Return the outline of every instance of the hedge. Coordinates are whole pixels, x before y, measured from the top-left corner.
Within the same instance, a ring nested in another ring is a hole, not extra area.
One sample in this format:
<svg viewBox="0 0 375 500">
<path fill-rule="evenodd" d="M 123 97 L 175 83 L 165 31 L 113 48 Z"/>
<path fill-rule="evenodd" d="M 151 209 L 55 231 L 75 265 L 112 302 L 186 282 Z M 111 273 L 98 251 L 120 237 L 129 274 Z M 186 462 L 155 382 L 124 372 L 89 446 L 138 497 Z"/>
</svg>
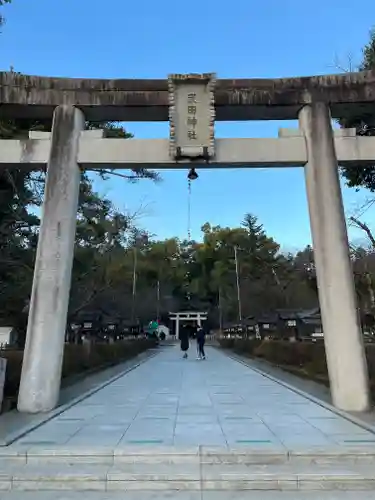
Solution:
<svg viewBox="0 0 375 500">
<path fill-rule="evenodd" d="M 150 339 L 136 339 L 132 340 L 125 340 L 111 344 L 97 343 L 82 345 L 66 344 L 65 347 L 62 371 L 62 386 L 66 386 L 79 375 L 83 375 L 109 367 L 132 358 L 152 347 L 156 347 L 157 341 Z M 20 380 L 23 356 L 23 350 L 4 350 L 0 352 L 0 356 L 7 359 L 6 377 L 5 381 L 4 392 L 3 411 L 13 409 L 16 405 Z"/>
<path fill-rule="evenodd" d="M 328 384 L 328 375 L 324 344 L 323 342 L 316 343 L 304 342 L 292 342 L 277 340 L 261 340 L 223 339 L 219 340 L 221 347 L 232 350 L 238 354 L 252 357 L 261 358 L 293 373 Z M 375 395 L 375 344 L 367 344 L 365 347 L 370 379 L 374 395 Z"/>
</svg>

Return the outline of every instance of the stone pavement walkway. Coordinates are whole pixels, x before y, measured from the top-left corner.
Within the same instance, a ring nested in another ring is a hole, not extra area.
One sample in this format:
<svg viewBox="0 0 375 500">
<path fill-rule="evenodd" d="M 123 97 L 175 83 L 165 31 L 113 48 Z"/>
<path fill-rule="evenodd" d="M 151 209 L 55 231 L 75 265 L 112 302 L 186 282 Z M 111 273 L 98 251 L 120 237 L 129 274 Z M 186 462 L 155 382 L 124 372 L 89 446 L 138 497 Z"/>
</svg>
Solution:
<svg viewBox="0 0 375 500">
<path fill-rule="evenodd" d="M 349 447 L 366 447 L 375 445 L 375 436 L 367 431 L 228 357 L 223 353 L 213 348 L 207 348 L 207 360 L 182 359 L 178 347 L 171 347 L 162 350 L 158 355 L 20 439 L 13 445 L 44 446 L 85 447 L 89 446 L 122 447 L 143 445 L 160 447 L 169 446 L 186 448 L 199 445 L 237 448 L 243 446 L 274 450 Z M 196 354 L 192 348 L 189 355 Z"/>
</svg>

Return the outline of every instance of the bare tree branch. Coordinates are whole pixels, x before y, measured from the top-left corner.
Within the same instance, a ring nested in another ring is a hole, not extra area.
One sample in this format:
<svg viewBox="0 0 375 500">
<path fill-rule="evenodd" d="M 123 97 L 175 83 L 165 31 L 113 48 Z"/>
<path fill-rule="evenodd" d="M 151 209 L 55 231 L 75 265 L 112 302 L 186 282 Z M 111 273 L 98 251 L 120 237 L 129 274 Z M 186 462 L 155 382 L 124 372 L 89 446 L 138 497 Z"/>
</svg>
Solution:
<svg viewBox="0 0 375 500">
<path fill-rule="evenodd" d="M 86 307 L 99 295 L 103 292 L 111 287 L 111 282 L 107 283 L 98 289 L 91 290 L 91 291 L 85 299 L 85 300 L 70 313 L 70 317 L 73 317 Z"/>
<path fill-rule="evenodd" d="M 369 239 L 373 248 L 375 248 L 375 239 L 370 229 L 366 224 L 362 222 L 358 219 L 352 216 L 350 219 L 356 226 L 364 231 Z"/>
<path fill-rule="evenodd" d="M 343 65 L 340 59 L 336 53 L 334 56 L 334 61 L 332 65 L 329 65 L 329 67 L 342 72 L 345 73 L 349 73 L 354 72 L 358 70 L 358 64 L 356 64 L 355 65 L 353 56 L 350 52 L 347 56 L 347 61 L 346 65 Z"/>
</svg>

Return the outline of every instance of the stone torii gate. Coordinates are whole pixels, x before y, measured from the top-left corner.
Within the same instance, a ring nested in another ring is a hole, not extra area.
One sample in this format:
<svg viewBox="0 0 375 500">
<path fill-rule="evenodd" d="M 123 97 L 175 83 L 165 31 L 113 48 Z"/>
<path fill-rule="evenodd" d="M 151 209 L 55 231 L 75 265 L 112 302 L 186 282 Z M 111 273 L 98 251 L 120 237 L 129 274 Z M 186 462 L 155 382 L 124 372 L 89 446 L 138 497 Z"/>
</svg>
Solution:
<svg viewBox="0 0 375 500">
<path fill-rule="evenodd" d="M 189 311 L 180 311 L 175 313 L 170 311 L 169 316 L 170 320 L 175 321 L 175 335 L 177 339 L 179 338 L 180 322 L 191 321 L 196 323 L 200 328 L 202 325 L 202 321 L 207 321 L 207 312 Z"/>
<path fill-rule="evenodd" d="M 210 168 L 282 166 L 304 166 L 307 193 L 331 390 L 334 404 L 339 408 L 350 411 L 364 411 L 370 407 L 368 376 L 361 330 L 356 308 L 356 300 L 337 164 L 373 164 L 375 160 L 375 137 L 356 137 L 353 130 L 332 131 L 331 118 L 374 112 L 375 92 L 375 73 L 367 72 L 339 75 L 268 80 L 215 80 L 214 75 L 171 75 L 168 80 L 97 80 L 36 77 L 0 72 L 0 109 L 2 118 L 53 118 L 52 131 L 46 134 L 31 133 L 28 140 L 0 140 L 0 168 L 47 169 L 43 214 L 36 258 L 18 406 L 19 411 L 35 413 L 49 411 L 58 403 L 75 234 L 77 205 L 81 169 L 106 167 L 125 168 L 141 165 L 146 168 Z M 170 120 L 170 138 L 165 140 L 109 139 L 84 131 L 85 120 L 164 121 Z M 300 129 L 293 131 L 280 131 L 279 138 L 255 139 L 214 139 L 214 120 L 294 119 L 299 118 Z"/>
</svg>

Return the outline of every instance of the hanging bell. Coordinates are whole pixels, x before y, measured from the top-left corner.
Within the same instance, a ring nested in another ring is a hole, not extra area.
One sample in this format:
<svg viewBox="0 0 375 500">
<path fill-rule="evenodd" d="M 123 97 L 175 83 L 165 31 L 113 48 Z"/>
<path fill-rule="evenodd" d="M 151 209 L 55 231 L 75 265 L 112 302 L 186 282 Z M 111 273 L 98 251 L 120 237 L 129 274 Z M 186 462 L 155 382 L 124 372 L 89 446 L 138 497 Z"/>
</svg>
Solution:
<svg viewBox="0 0 375 500">
<path fill-rule="evenodd" d="M 196 168 L 191 168 L 189 171 L 188 176 L 187 176 L 190 181 L 196 180 L 198 177 L 198 175 L 195 169 Z"/>
</svg>

